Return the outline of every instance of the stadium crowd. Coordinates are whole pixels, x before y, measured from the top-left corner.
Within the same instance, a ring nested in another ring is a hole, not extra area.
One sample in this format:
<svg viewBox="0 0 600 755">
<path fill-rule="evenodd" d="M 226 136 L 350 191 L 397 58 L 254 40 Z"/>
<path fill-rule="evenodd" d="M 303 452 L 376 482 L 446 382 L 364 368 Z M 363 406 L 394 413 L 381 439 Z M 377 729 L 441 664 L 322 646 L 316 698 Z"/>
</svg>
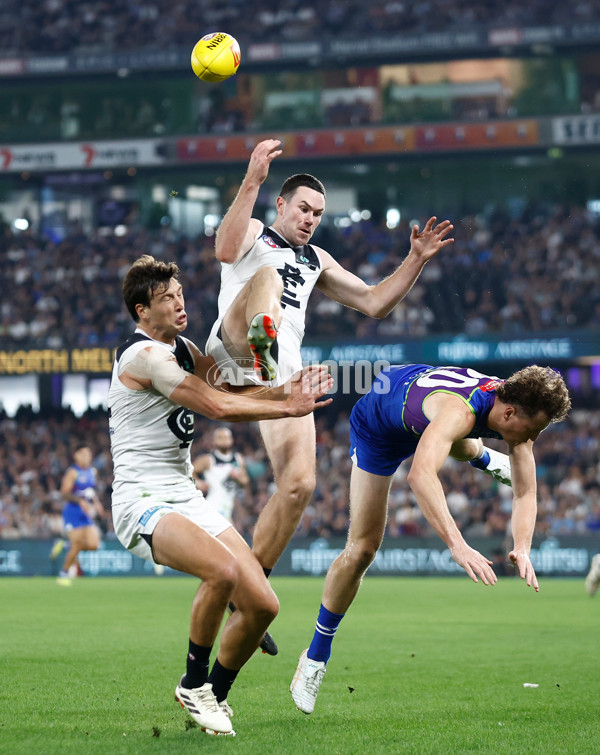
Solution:
<svg viewBox="0 0 600 755">
<path fill-rule="evenodd" d="M 600 319 L 600 293 L 595 283 L 600 274 L 600 220 L 580 208 L 528 207 L 517 218 L 498 212 L 489 216 L 479 215 L 454 219 L 456 241 L 452 248 L 430 262 L 408 297 L 384 320 L 375 320 L 343 307 L 315 291 L 308 311 L 306 339 L 361 341 L 368 339 L 400 340 L 440 333 L 464 333 L 469 335 L 537 333 L 593 327 Z M 129 335 L 130 319 L 121 302 L 121 281 L 130 263 L 142 253 L 177 262 L 181 268 L 192 340 L 203 346 L 215 316 L 221 269 L 214 256 L 214 238 L 202 235 L 197 238 L 180 237 L 168 228 L 154 233 L 144 230 L 123 235 L 72 232 L 65 240 L 53 242 L 28 232 L 13 234 L 7 227 L 0 237 L 2 303 L 0 307 L 0 334 L 4 349 L 115 346 Z M 368 282 L 376 282 L 391 273 L 406 255 L 409 227 L 407 221 L 390 230 L 384 222 L 362 221 L 342 230 L 324 222 L 314 242 L 331 251 L 341 264 Z"/>
<path fill-rule="evenodd" d="M 62 503 L 59 491 L 62 475 L 72 459 L 72 451 L 83 442 L 94 450 L 94 465 L 98 470 L 98 492 L 106 513 L 98 522 L 106 537 L 113 537 L 110 510 L 112 471 L 106 413 L 100 410 L 89 411 L 79 418 L 67 409 L 37 414 L 23 407 L 13 419 L 0 414 L 0 539 L 31 538 L 46 539 L 60 536 Z M 542 536 L 592 534 L 600 532 L 600 410 L 588 411 L 574 410 L 567 422 L 550 426 L 537 440 L 535 446 L 539 485 L 539 511 L 536 532 Z M 317 488 L 297 530 L 299 536 L 345 536 L 348 526 L 348 486 L 351 462 L 348 456 L 348 411 L 335 405 L 317 415 Z M 449 506 L 466 536 L 502 535 L 508 530 L 512 501 L 511 490 L 466 464 L 448 460 L 441 475 Z M 232 426 L 236 449 L 244 455 L 251 484 L 238 492 L 234 514 L 234 524 L 246 537 L 250 536 L 257 516 L 271 494 L 273 482 L 271 468 L 255 424 L 244 423 Z M 392 488 L 387 529 L 389 537 L 433 535 L 417 506 L 406 481 L 409 462 L 400 468 Z M 215 423 L 196 416 L 193 456 L 210 451 Z"/>
<path fill-rule="evenodd" d="M 598 3 L 582 0 L 566 4 L 560 0 L 532 0 L 526 3 L 515 0 L 494 4 L 486 0 L 429 0 L 415 4 L 401 0 L 378 0 L 370 3 L 354 0 L 290 0 L 275 3 L 270 0 L 227 0 L 204 0 L 200 3 L 189 0 L 124 0 L 89 0 L 85 3 L 74 0 L 4 0 L 0 14 L 0 47 L 4 55 L 145 50 L 160 50 L 190 46 L 201 36 L 212 31 L 227 30 L 243 44 L 259 41 L 297 41 L 336 37 L 362 37 L 366 34 L 391 33 L 429 33 L 439 31 L 459 31 L 480 27 L 519 28 L 523 26 L 566 25 L 596 21 L 600 18 Z"/>
</svg>

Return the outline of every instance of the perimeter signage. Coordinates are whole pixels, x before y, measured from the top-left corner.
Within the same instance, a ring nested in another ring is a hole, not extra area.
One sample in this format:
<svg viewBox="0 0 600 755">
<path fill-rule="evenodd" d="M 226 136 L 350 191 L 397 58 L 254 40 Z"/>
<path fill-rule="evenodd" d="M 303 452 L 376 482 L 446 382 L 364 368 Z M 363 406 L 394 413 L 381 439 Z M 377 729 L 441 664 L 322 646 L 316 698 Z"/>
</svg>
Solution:
<svg viewBox="0 0 600 755">
<path fill-rule="evenodd" d="M 83 349 L 24 349 L 13 351 L 0 351 L 0 374 L 9 376 L 29 374 L 97 373 L 111 373 L 114 354 L 114 349 L 98 347 Z"/>
</svg>

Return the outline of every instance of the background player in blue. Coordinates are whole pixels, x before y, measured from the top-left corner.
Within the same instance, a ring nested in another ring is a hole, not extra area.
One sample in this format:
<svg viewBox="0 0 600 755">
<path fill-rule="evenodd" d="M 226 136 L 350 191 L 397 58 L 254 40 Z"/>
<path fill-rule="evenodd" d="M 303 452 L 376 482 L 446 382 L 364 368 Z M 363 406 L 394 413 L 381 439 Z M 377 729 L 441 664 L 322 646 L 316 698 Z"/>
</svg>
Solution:
<svg viewBox="0 0 600 755">
<path fill-rule="evenodd" d="M 330 653 L 332 641 L 340 622 L 358 591 L 363 576 L 380 546 L 385 530 L 388 496 L 394 473 L 402 461 L 415 454 L 407 479 L 418 503 L 429 523 L 449 548 L 451 555 L 473 581 L 493 585 L 496 581 L 491 561 L 466 543 L 449 510 L 438 474 L 448 455 L 463 462 L 478 458 L 483 450 L 482 437 L 502 439 L 508 444 L 514 498 L 512 520 L 513 548 L 508 555 L 527 584 L 538 591 L 538 582 L 529 557 L 536 516 L 536 474 L 532 445 L 539 434 L 549 423 L 564 420 L 570 408 L 568 391 L 560 375 L 550 368 L 529 365 L 504 381 L 467 368 L 410 365 L 391 367 L 381 372 L 369 392 L 356 403 L 350 418 L 350 452 L 353 462 L 350 487 L 350 528 L 345 549 L 330 567 L 325 582 L 321 607 L 312 643 L 302 654 L 290 688 L 297 707 L 305 713 L 312 713 Z"/>
<path fill-rule="evenodd" d="M 69 541 L 69 548 L 59 575 L 58 583 L 65 586 L 70 584 L 70 577 L 76 575 L 78 553 L 87 550 L 96 550 L 100 543 L 100 533 L 92 518 L 95 515 L 102 515 L 103 509 L 96 492 L 96 470 L 92 465 L 93 457 L 91 449 L 85 445 L 76 449 L 73 455 L 74 464 L 66 470 L 61 483 L 61 494 L 66 502 L 62 512 L 64 529 Z"/>
</svg>

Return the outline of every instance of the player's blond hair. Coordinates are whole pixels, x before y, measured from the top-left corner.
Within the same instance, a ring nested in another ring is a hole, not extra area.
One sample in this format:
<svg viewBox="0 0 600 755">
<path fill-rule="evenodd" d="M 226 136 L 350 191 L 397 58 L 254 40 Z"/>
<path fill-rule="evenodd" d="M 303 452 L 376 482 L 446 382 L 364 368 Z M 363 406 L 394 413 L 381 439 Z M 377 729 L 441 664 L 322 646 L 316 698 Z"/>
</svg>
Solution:
<svg viewBox="0 0 600 755">
<path fill-rule="evenodd" d="M 532 417 L 542 411 L 549 419 L 553 423 L 565 420 L 571 407 L 571 402 L 567 388 L 560 373 L 549 367 L 542 367 L 535 365 L 531 365 L 516 372 L 496 389 L 496 395 L 503 403 L 519 406 L 527 415 Z"/>
</svg>

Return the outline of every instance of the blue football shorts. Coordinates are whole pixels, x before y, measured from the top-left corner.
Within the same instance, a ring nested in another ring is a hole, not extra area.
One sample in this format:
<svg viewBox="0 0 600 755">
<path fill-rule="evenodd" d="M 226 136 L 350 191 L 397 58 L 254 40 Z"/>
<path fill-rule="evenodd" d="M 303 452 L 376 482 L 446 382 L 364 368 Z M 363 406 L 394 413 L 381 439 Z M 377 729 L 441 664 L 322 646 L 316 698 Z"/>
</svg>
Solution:
<svg viewBox="0 0 600 755">
<path fill-rule="evenodd" d="M 76 529 L 94 525 L 93 520 L 86 514 L 78 503 L 72 502 L 68 502 L 64 507 L 62 513 L 64 528 L 66 532 Z"/>
</svg>

